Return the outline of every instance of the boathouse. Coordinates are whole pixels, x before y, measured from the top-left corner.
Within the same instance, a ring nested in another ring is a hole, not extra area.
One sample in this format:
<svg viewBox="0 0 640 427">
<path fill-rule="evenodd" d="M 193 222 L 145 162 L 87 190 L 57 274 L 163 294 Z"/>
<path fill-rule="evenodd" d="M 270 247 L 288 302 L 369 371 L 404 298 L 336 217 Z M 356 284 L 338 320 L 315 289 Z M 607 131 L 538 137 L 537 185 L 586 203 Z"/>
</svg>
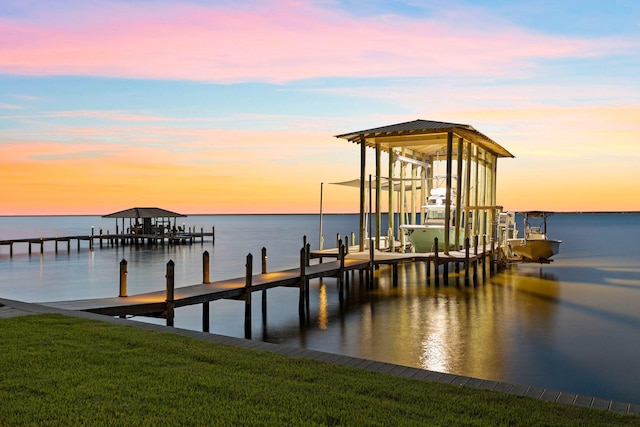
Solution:
<svg viewBox="0 0 640 427">
<path fill-rule="evenodd" d="M 425 202 L 433 188 L 441 188 L 451 202 L 444 205 L 444 247 L 447 254 L 452 242 L 459 242 L 470 236 L 486 236 L 493 238 L 497 217 L 501 207 L 497 205 L 496 194 L 497 160 L 503 157 L 514 157 L 511 153 L 490 138 L 469 125 L 426 120 L 416 120 L 408 122 L 341 134 L 335 136 L 360 145 L 360 199 L 359 203 L 360 219 L 360 251 L 364 250 L 367 237 L 366 212 L 375 213 L 375 236 L 371 236 L 376 248 L 380 248 L 382 231 L 383 189 L 388 188 L 386 206 L 389 211 L 386 238 L 392 249 L 395 241 L 399 240 L 404 248 L 404 234 L 399 231 L 400 226 L 407 224 L 418 224 L 425 215 Z M 366 171 L 366 147 L 375 149 L 375 176 L 368 177 Z M 375 201 L 367 200 L 367 185 L 371 186 L 369 199 L 375 194 Z M 460 213 L 458 217 L 465 216 L 465 220 L 456 220 L 456 213 Z M 383 157 L 386 157 L 387 164 L 383 167 Z"/>
</svg>

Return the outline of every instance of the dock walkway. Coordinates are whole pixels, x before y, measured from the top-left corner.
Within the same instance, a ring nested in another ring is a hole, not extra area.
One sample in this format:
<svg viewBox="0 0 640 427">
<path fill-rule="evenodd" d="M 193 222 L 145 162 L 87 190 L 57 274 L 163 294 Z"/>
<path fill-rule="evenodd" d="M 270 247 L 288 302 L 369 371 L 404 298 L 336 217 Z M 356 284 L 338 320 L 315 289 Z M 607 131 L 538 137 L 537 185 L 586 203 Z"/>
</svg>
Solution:
<svg viewBox="0 0 640 427">
<path fill-rule="evenodd" d="M 104 245 L 111 246 L 123 246 L 129 244 L 144 244 L 145 242 L 156 244 L 191 244 L 198 240 L 204 242 L 205 237 L 210 237 L 215 241 L 215 229 L 210 232 L 206 232 L 202 231 L 198 232 L 194 230 L 193 232 L 183 233 L 147 234 L 96 234 L 84 235 L 62 236 L 37 237 L 8 239 L 0 240 L 0 247 L 5 246 L 9 246 L 9 255 L 13 257 L 15 244 L 28 244 L 28 253 L 32 255 L 32 245 L 40 245 L 39 252 L 44 254 L 44 244 L 48 242 L 55 242 L 55 253 L 58 253 L 59 247 L 59 243 L 66 243 L 67 252 L 71 252 L 71 242 L 76 240 L 78 252 L 81 248 L 81 242 L 86 241 L 90 250 L 95 249 L 96 241 L 101 249 Z"/>
<path fill-rule="evenodd" d="M 366 273 L 369 279 L 373 276 L 371 269 L 384 265 L 392 266 L 394 285 L 396 285 L 398 265 L 403 263 L 421 261 L 426 262 L 428 274 L 432 263 L 436 270 L 440 264 L 447 267 L 449 263 L 464 263 L 467 279 L 472 262 L 475 277 L 477 264 L 487 254 L 461 251 L 452 251 L 448 254 L 426 253 L 400 253 L 375 251 L 373 255 L 369 252 L 353 252 L 331 261 L 310 265 L 309 260 L 314 256 L 332 257 L 331 252 L 306 251 L 302 249 L 300 267 L 281 271 L 253 274 L 251 265 L 245 276 L 213 282 L 208 282 L 208 276 L 203 277 L 203 283 L 180 287 L 176 287 L 167 280 L 166 290 L 157 291 L 128 296 L 51 302 L 42 302 L 48 306 L 67 310 L 84 311 L 113 316 L 129 316 L 140 315 L 166 318 L 172 323 L 172 313 L 174 308 L 198 304 L 207 304 L 212 301 L 223 299 L 245 300 L 247 304 L 251 303 L 250 295 L 254 292 L 280 287 L 295 287 L 300 289 L 300 311 L 304 311 L 304 300 L 308 298 L 308 288 L 310 280 L 323 277 L 338 277 L 341 292 L 346 273 L 358 270 Z M 208 264 L 208 259 L 202 263 Z"/>
<path fill-rule="evenodd" d="M 303 271 L 299 268 L 229 279 L 211 283 L 204 283 L 181 287 L 174 289 L 172 303 L 175 308 L 185 306 L 199 304 L 222 299 L 246 299 L 250 293 L 278 287 L 296 287 L 301 288 L 309 280 L 322 277 L 336 277 L 347 271 L 367 268 L 369 263 L 368 259 L 346 258 L 343 263 L 336 261 L 305 266 Z M 132 296 L 49 302 L 41 303 L 47 306 L 67 310 L 84 311 L 113 316 L 141 315 L 166 317 L 168 297 L 166 291 L 156 291 Z"/>
</svg>

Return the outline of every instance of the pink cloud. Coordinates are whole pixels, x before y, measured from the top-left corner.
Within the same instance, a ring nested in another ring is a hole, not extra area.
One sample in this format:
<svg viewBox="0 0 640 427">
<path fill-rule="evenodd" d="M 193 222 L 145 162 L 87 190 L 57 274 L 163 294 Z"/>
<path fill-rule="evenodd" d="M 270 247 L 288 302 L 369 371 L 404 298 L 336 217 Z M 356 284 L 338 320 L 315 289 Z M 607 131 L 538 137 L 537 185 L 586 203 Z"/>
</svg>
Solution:
<svg viewBox="0 0 640 427">
<path fill-rule="evenodd" d="M 204 6 L 186 3 L 123 3 L 104 1 L 72 2 L 54 11 L 37 12 L 28 20 L 0 19 L 0 33 L 4 34 L 0 47 L 0 72 L 23 74 L 62 74 L 233 82 L 253 80 L 279 82 L 306 78 L 334 76 L 402 76 L 506 74 L 524 66 L 531 66 L 535 59 L 594 55 L 611 48 L 625 46 L 621 41 L 594 41 L 548 36 L 520 29 L 485 14 L 478 19 L 479 10 L 457 10 L 446 15 L 420 19 L 397 16 L 355 17 L 313 2 L 267 1 L 228 7 Z M 459 23 L 485 22 L 481 28 Z"/>
</svg>

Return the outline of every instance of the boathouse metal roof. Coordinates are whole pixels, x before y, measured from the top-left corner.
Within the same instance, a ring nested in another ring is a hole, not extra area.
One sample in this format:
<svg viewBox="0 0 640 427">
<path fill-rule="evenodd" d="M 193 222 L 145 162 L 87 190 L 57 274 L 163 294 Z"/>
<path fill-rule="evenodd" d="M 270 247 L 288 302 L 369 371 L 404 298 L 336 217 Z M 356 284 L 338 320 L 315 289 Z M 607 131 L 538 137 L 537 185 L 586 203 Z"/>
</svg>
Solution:
<svg viewBox="0 0 640 427">
<path fill-rule="evenodd" d="M 186 215 L 181 214 L 170 211 L 164 209 L 153 207 L 135 207 L 103 216 L 103 218 L 158 218 L 181 217 L 186 217 Z"/>
<path fill-rule="evenodd" d="M 405 147 L 417 153 L 432 155 L 446 152 L 447 136 L 449 132 L 458 137 L 477 145 L 498 157 L 514 157 L 511 153 L 490 138 L 478 131 L 470 125 L 417 119 L 413 121 L 336 135 L 336 137 L 348 140 L 354 143 L 364 142 L 367 146 L 372 147 L 379 145 L 384 152 L 396 147 Z"/>
</svg>

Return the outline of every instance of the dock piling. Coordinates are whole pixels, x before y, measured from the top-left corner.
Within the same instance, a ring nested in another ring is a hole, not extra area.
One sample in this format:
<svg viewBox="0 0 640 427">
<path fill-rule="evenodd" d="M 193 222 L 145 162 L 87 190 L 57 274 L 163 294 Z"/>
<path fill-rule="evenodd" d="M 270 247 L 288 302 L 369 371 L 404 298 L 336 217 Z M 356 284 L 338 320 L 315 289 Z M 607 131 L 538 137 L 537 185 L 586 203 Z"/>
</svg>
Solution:
<svg viewBox="0 0 640 427">
<path fill-rule="evenodd" d="M 266 274 L 267 272 L 267 251 L 266 247 L 263 247 L 262 250 L 262 254 L 261 258 L 262 262 L 262 267 L 261 272 L 262 274 Z"/>
<path fill-rule="evenodd" d="M 305 312 L 306 288 L 306 283 L 304 283 L 308 280 L 306 277 L 306 248 L 303 247 L 300 251 L 300 267 L 299 302 L 299 311 L 300 321 L 304 320 Z"/>
<path fill-rule="evenodd" d="M 122 259 L 120 263 L 120 276 L 119 297 L 127 297 L 127 262 L 125 259 Z"/>
<path fill-rule="evenodd" d="M 210 332 L 210 304 L 208 301 L 202 303 L 203 315 L 202 320 L 202 324 L 203 332 Z"/>
<path fill-rule="evenodd" d="M 469 237 L 465 237 L 465 259 L 464 264 L 465 272 L 464 274 L 465 286 L 469 287 L 469 280 L 470 258 L 470 241 Z"/>
<path fill-rule="evenodd" d="M 208 251 L 204 251 L 203 256 L 203 283 L 206 284 L 210 283 L 210 256 Z"/>
<path fill-rule="evenodd" d="M 175 303 L 174 299 L 175 279 L 175 263 L 170 259 L 166 266 L 166 325 L 172 327 L 174 326 L 174 317 Z"/>
<path fill-rule="evenodd" d="M 250 289 L 252 285 L 253 257 L 251 253 L 248 253 L 246 260 L 246 271 L 245 292 L 244 296 L 245 302 L 245 319 L 244 323 L 245 335 L 245 339 L 251 339 L 252 326 L 251 315 L 251 307 L 252 293 Z"/>
</svg>

